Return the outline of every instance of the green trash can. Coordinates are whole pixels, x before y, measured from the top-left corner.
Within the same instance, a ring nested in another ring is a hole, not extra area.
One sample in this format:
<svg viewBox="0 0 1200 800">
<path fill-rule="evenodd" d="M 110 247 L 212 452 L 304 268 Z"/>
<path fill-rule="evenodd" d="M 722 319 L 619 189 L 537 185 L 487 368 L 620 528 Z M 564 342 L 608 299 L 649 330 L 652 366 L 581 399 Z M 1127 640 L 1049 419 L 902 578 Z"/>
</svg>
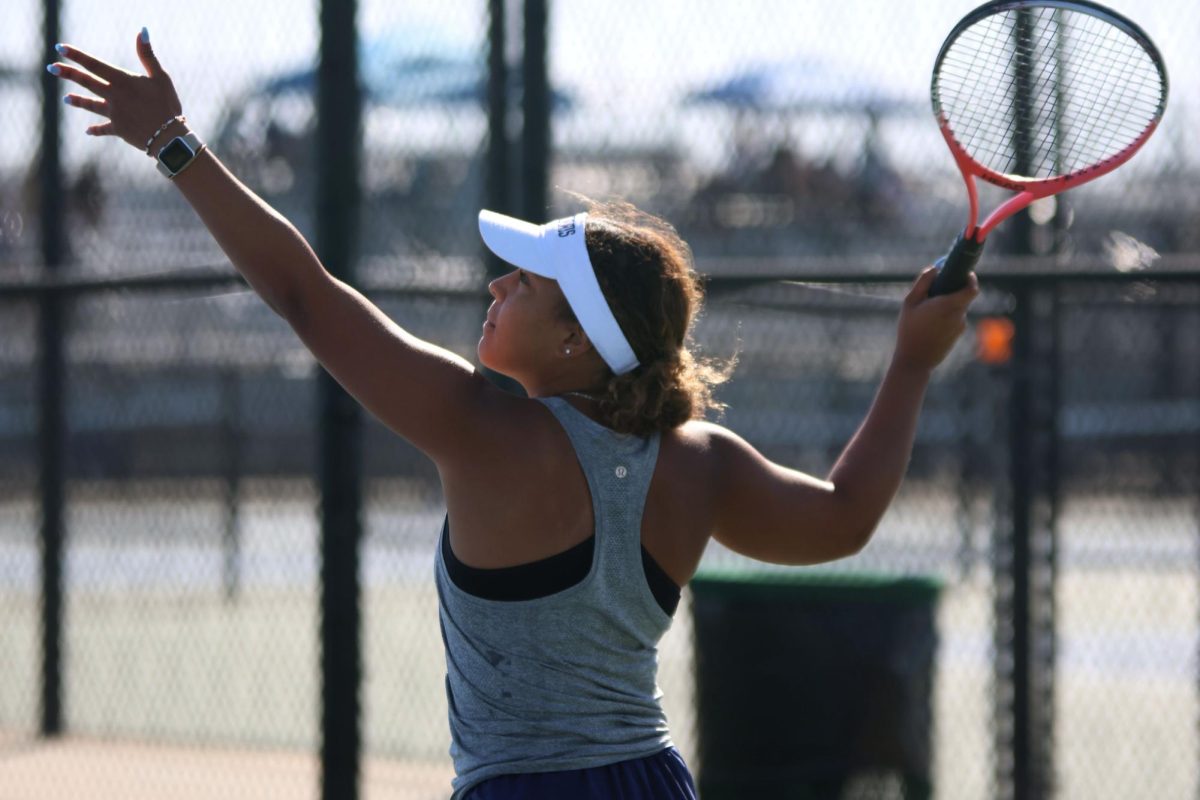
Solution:
<svg viewBox="0 0 1200 800">
<path fill-rule="evenodd" d="M 941 585 L 936 579 L 787 572 L 754 574 L 703 572 L 691 581 L 695 640 L 699 778 L 701 800 L 844 800 L 861 795 L 872 798 L 928 798 L 931 793 L 932 684 L 937 642 L 935 612 Z"/>
</svg>

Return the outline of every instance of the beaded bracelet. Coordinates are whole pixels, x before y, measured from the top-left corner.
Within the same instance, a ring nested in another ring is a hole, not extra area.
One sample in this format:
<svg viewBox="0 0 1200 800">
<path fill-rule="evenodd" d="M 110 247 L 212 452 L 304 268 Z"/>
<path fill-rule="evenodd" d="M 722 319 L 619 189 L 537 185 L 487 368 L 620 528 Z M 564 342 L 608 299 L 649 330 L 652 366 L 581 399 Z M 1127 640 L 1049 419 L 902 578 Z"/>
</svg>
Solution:
<svg viewBox="0 0 1200 800">
<path fill-rule="evenodd" d="M 178 122 L 182 124 L 186 124 L 186 117 L 182 115 L 172 118 L 162 125 L 148 140 L 146 144 L 145 152 L 147 156 L 150 156 L 150 148 L 155 139 L 160 135 L 173 123 Z"/>
</svg>

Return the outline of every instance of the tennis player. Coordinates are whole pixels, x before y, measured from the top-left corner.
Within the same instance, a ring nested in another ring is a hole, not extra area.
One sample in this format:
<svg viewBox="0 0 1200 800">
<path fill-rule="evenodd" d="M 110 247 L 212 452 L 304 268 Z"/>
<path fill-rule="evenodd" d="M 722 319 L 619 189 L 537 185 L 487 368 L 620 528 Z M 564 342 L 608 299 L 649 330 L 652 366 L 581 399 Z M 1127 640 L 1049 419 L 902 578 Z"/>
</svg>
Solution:
<svg viewBox="0 0 1200 800">
<path fill-rule="evenodd" d="M 120 138 L 155 158 L 237 268 L 270 307 L 284 318 L 328 371 L 369 411 L 433 459 L 440 471 L 448 512 L 434 561 L 446 658 L 455 797 L 468 800 L 533 799 L 696 798 L 694 781 L 671 739 L 656 683 L 657 646 L 711 536 L 737 552 L 775 564 L 813 564 L 851 556 L 863 549 L 902 481 L 929 376 L 958 338 L 977 286 L 929 300 L 933 270 L 923 271 L 902 305 L 894 354 L 873 406 L 825 480 L 771 462 L 731 431 L 701 419 L 714 405 L 712 389 L 725 375 L 689 352 L 689 331 L 703 299 L 688 247 L 668 224 L 623 205 L 605 205 L 542 226 L 485 211 L 478 218 L 484 243 L 515 269 L 489 284 L 492 297 L 477 349 L 480 364 L 519 381 L 528 398 L 496 389 L 472 364 L 403 330 L 355 290 L 329 275 L 297 230 L 237 180 L 187 126 L 177 94 L 143 31 L 135 48 L 146 74 L 132 74 L 65 45 L 51 71 L 91 92 L 67 95 L 66 103 L 108 119 L 87 133 Z"/>
</svg>

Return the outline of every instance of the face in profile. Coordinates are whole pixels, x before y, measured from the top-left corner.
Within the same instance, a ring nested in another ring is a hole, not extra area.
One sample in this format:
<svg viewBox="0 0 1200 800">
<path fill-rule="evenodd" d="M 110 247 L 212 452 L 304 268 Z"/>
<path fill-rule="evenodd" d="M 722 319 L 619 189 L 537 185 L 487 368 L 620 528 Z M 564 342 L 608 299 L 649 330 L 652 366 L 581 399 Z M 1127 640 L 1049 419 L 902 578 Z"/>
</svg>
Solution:
<svg viewBox="0 0 1200 800">
<path fill-rule="evenodd" d="M 543 368 L 561 355 L 561 344 L 571 332 L 561 312 L 564 299 L 557 282 L 518 269 L 492 281 L 488 288 L 493 300 L 487 312 L 477 350 L 480 363 L 489 369 L 520 380 L 522 376 Z"/>
</svg>

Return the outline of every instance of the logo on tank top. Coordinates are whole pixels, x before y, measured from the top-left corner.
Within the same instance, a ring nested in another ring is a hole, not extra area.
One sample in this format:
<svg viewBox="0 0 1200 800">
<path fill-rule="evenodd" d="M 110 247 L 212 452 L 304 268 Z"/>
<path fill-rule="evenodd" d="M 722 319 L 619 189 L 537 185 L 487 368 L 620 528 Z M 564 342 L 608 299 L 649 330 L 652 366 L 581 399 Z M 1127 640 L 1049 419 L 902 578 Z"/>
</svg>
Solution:
<svg viewBox="0 0 1200 800">
<path fill-rule="evenodd" d="M 565 238 L 574 235 L 577 231 L 577 230 L 574 218 L 561 220 L 558 224 L 558 238 Z"/>
</svg>

